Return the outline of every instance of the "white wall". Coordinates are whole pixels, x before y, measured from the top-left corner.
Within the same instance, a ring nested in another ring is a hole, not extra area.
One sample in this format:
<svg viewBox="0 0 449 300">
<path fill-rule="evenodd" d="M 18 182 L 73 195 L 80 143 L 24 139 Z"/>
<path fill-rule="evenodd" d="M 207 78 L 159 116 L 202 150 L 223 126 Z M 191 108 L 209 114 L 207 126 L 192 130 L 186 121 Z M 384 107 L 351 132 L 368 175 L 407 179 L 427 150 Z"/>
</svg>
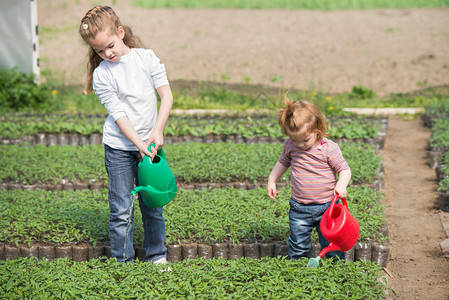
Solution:
<svg viewBox="0 0 449 300">
<path fill-rule="evenodd" d="M 33 71 L 39 79 L 38 39 L 37 0 L 0 0 L 0 68 L 6 69 L 10 69 L 17 66 L 20 71 L 28 73 Z"/>
</svg>

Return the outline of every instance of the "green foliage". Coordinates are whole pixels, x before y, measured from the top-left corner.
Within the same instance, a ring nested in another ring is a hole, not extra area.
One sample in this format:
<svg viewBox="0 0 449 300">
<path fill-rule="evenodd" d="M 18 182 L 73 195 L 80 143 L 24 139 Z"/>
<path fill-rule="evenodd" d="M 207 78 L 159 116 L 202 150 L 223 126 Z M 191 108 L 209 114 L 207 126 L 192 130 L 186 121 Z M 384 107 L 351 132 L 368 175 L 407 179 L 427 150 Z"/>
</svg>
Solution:
<svg viewBox="0 0 449 300">
<path fill-rule="evenodd" d="M 225 189 L 189 190 L 179 189 L 177 196 L 163 209 L 166 222 L 166 243 L 170 244 L 184 241 L 209 243 L 218 242 L 239 243 L 243 241 L 268 240 L 286 240 L 289 234 L 288 215 L 288 201 L 291 191 L 289 187 L 279 189 L 280 193 L 274 201 L 268 197 L 265 188 L 250 190 Z M 34 191 L 22 190 L 0 190 L 0 202 L 2 209 L 0 213 L 0 242 L 8 242 L 18 245 L 36 242 L 53 243 L 86 242 L 98 243 L 108 240 L 108 223 L 109 211 L 107 190 L 93 191 L 88 190 L 78 191 L 44 191 L 39 189 Z M 350 211 L 358 221 L 361 227 L 360 240 L 383 240 L 383 236 L 379 233 L 384 217 L 381 201 L 381 194 L 373 189 L 366 187 L 348 188 L 348 205 Z M 137 200 L 135 204 L 134 233 L 134 242 L 140 245 L 143 241 L 143 229 Z"/>
<path fill-rule="evenodd" d="M 44 85 L 39 86 L 35 81 L 35 77 L 34 73 L 26 73 L 20 72 L 16 67 L 10 70 L 0 69 L 0 102 L 1 112 L 4 112 L 20 110 L 28 110 L 39 109 L 43 107 L 48 108 L 53 106 L 51 90 Z"/>
<path fill-rule="evenodd" d="M 426 107 L 426 115 L 431 121 L 431 129 L 432 133 L 428 143 L 433 150 L 442 151 L 443 153 L 439 160 L 439 166 L 442 177 L 439 182 L 439 186 L 438 190 L 445 194 L 449 194 L 449 117 L 449 99 L 437 102 Z"/>
<path fill-rule="evenodd" d="M 439 184 L 439 188 L 438 190 L 443 192 L 447 194 L 449 194 L 449 151 L 444 153 L 440 159 L 440 170 L 442 174 L 443 178 L 440 180 Z"/>
<path fill-rule="evenodd" d="M 229 89 L 218 87 L 212 88 L 200 88 L 198 92 L 193 95 L 187 90 L 184 90 L 178 93 L 175 93 L 173 107 L 179 109 L 226 109 L 243 110 L 256 107 L 263 108 L 269 108 L 271 109 L 275 107 L 273 104 L 271 97 L 264 95 L 255 95 L 252 93 L 246 93 L 233 91 Z"/>
<path fill-rule="evenodd" d="M 235 181 L 244 182 L 252 182 L 266 179 L 279 156 L 282 150 L 282 144 L 246 144 L 224 143 L 203 144 L 201 143 L 185 143 L 178 145 L 176 144 L 168 145 L 164 148 L 171 168 L 177 179 L 184 182 L 231 182 Z M 287 180 L 286 175 L 282 180 Z"/>
<path fill-rule="evenodd" d="M 98 99 L 94 92 L 87 95 L 82 95 L 82 91 L 70 86 L 66 86 L 62 84 L 52 82 L 50 83 L 54 85 L 53 89 L 57 91 L 57 93 L 55 96 L 55 100 L 61 105 L 61 109 L 57 112 L 64 113 L 78 114 L 93 115 L 91 114 L 103 115 L 107 114 L 107 111 Z"/>
<path fill-rule="evenodd" d="M 359 241 L 373 240 L 377 240 L 382 242 L 390 237 L 384 237 L 380 231 L 385 219 L 382 202 L 382 193 L 371 188 L 362 186 L 357 188 L 348 187 L 348 204 L 349 210 L 359 223 L 361 229 L 359 239 Z"/>
<path fill-rule="evenodd" d="M 374 138 L 378 136 L 381 130 L 382 125 L 380 118 L 368 118 L 365 116 L 355 116 L 353 117 L 344 118 L 342 117 L 336 117 L 328 119 L 328 133 L 330 139 L 365 139 Z"/>
<path fill-rule="evenodd" d="M 449 148 L 449 118 L 437 118 L 432 124 L 432 133 L 429 142 L 431 148 L 443 150 L 447 151 Z"/>
<path fill-rule="evenodd" d="M 282 133 L 276 117 L 274 113 L 256 116 L 246 115 L 238 116 L 198 116 L 172 115 L 164 130 L 167 136 L 189 136 L 202 137 L 210 135 L 221 136 L 228 136 L 237 135 L 245 138 L 256 137 L 267 137 L 280 138 L 285 137 Z M 76 133 L 84 135 L 95 133 L 102 133 L 103 125 L 106 115 L 54 114 L 49 115 L 16 113 L 3 116 L 0 125 L 0 136 L 4 138 L 15 138 L 42 133 L 60 134 L 69 133 Z M 381 129 L 381 118 L 352 117 L 328 117 L 328 123 L 330 138 L 359 139 L 367 139 L 377 137 Z"/>
<path fill-rule="evenodd" d="M 280 138 L 285 137 L 280 128 L 277 118 L 273 113 L 269 115 L 255 116 L 227 117 L 219 116 L 210 117 L 198 116 L 194 117 L 190 116 L 172 116 L 165 129 L 166 135 L 179 136 L 201 136 L 214 135 L 218 136 L 223 135 L 227 136 L 234 135 L 242 136 L 246 138 L 251 137 L 269 137 Z M 354 116 L 353 118 L 333 117 L 328 119 L 329 132 L 330 138 L 363 139 L 375 138 L 379 133 L 381 129 L 381 119 Z"/>
<path fill-rule="evenodd" d="M 350 167 L 352 172 L 351 184 L 362 184 L 373 183 L 378 177 L 379 172 L 382 166 L 382 161 L 380 156 L 375 153 L 375 148 L 371 146 L 361 143 L 343 143 L 339 145 L 341 149 L 342 153 Z"/>
<path fill-rule="evenodd" d="M 425 94 L 407 95 L 409 94 L 395 94 L 382 97 L 377 96 L 375 92 L 368 88 L 361 86 L 355 86 L 351 92 L 332 95 L 327 94 L 322 91 L 308 90 L 304 91 L 279 89 L 271 90 L 261 87 L 248 85 L 240 87 L 224 86 L 220 84 L 216 84 L 215 86 L 203 87 L 196 89 L 189 87 L 180 88 L 175 91 L 173 108 L 192 109 L 228 109 L 240 111 L 248 109 L 261 110 L 263 109 L 275 111 L 280 108 L 284 107 L 284 98 L 287 96 L 291 101 L 302 100 L 307 100 L 316 104 L 327 117 L 334 116 L 347 116 L 351 114 L 342 110 L 347 107 L 360 107 L 364 108 L 371 107 L 375 108 L 390 107 L 424 107 L 441 101 L 447 99 L 447 93 L 441 95 L 435 92 L 429 91 Z"/>
<path fill-rule="evenodd" d="M 445 193 L 446 195 L 449 194 L 449 176 L 444 178 L 439 182 L 439 186 L 438 190 Z"/>
<path fill-rule="evenodd" d="M 34 191 L 20 190 L 14 190 L 10 191 L 0 190 L 0 201 L 2 208 L 0 212 L 0 241 L 16 244 L 29 244 L 33 242 L 56 243 L 63 243 L 89 241 L 95 243 L 105 241 L 108 237 L 108 223 L 109 210 L 106 190 L 98 194 L 88 190 L 67 192 L 58 190 L 54 192 L 39 190 Z"/>
<path fill-rule="evenodd" d="M 385 281 L 377 280 L 381 275 L 381 269 L 377 264 L 366 261 L 359 261 L 352 263 L 339 263 L 333 264 L 327 259 L 320 268 L 307 269 L 305 260 L 292 261 L 281 259 L 265 258 L 260 260 L 248 259 L 231 260 L 217 259 L 206 260 L 202 259 L 186 260 L 176 263 L 169 263 L 170 272 L 161 272 L 161 267 L 150 263 L 138 262 L 131 264 L 118 263 L 113 259 L 103 261 L 95 259 L 90 261 L 76 262 L 69 259 L 58 259 L 50 262 L 21 258 L 13 261 L 0 261 L 0 293 L 11 299 L 134 299 L 288 299 L 381 299 L 388 288 Z"/>
<path fill-rule="evenodd" d="M 165 147 L 168 160 L 171 168 L 178 180 L 185 182 L 234 182 L 232 181 L 244 182 L 265 181 L 279 157 L 282 151 L 282 144 L 245 144 L 223 143 L 206 144 L 198 143 L 185 143 L 181 145 L 172 144 Z M 352 169 L 354 184 L 367 183 L 372 183 L 376 177 L 381 164 L 380 158 L 374 154 L 374 148 L 360 143 L 357 144 L 350 143 L 346 144 L 341 144 L 342 153 Z M 280 180 L 281 182 L 289 179 L 289 171 Z"/>
<path fill-rule="evenodd" d="M 243 240 L 285 240 L 288 236 L 288 203 L 290 188 L 280 189 L 280 194 L 274 201 L 268 197 L 265 189 L 243 190 L 229 189 L 211 189 L 200 191 L 181 190 L 172 204 L 168 205 L 164 210 L 167 226 L 167 243 L 178 243 L 184 241 L 192 241 L 209 243 L 218 242 L 225 242 L 238 243 Z"/>
<path fill-rule="evenodd" d="M 368 88 L 361 85 L 359 86 L 354 86 L 349 96 L 353 98 L 364 99 L 370 99 L 375 97 L 376 96 L 375 92 Z"/>
<path fill-rule="evenodd" d="M 431 103 L 427 106 L 426 107 L 426 114 L 428 117 L 435 118 L 447 118 L 449 115 L 449 99 L 444 99 L 446 100 L 442 100 Z"/>
<path fill-rule="evenodd" d="M 289 206 L 288 202 L 291 192 L 290 187 L 279 189 L 279 194 L 274 201 L 268 197 L 264 188 L 253 190 L 215 189 L 200 191 L 187 191 L 183 190 L 178 194 L 173 203 L 164 208 L 167 224 L 167 243 L 175 243 L 183 241 L 228 242 L 236 243 L 245 240 L 287 240 L 289 234 L 288 221 L 288 212 Z M 351 212 L 358 221 L 361 227 L 360 240 L 373 239 L 382 241 L 383 237 L 379 231 L 385 218 L 383 212 L 380 193 L 370 188 L 348 188 L 348 205 Z"/>
<path fill-rule="evenodd" d="M 172 144 L 164 146 L 170 167 L 175 175 L 177 181 L 186 183 L 201 182 L 250 182 L 265 181 L 274 165 L 282 152 L 282 144 L 252 144 L 218 143 L 209 144 L 197 143 L 184 143 L 182 144 Z M 0 182 L 13 182 L 27 184 L 43 183 L 58 184 L 64 179 L 68 180 L 74 183 L 78 180 L 108 180 L 104 164 L 104 150 L 103 145 L 88 145 L 75 147 L 69 146 L 55 146 L 49 147 L 38 145 L 34 147 L 25 147 L 18 145 L 0 145 L 0 167 L 2 171 L 0 175 Z M 352 184 L 366 184 L 373 183 L 377 176 L 381 163 L 379 156 L 374 153 L 374 147 L 359 143 L 344 143 L 339 146 L 352 171 Z M 284 182 L 288 180 L 290 176 L 288 171 L 279 181 Z M 15 159 L 18 153 L 20 153 L 20 159 Z"/>
<path fill-rule="evenodd" d="M 88 116 L 76 114 L 62 114 L 64 115 L 56 114 L 47 115 L 39 114 L 31 114 L 17 113 L 4 116 L 0 125 L 0 135 L 5 138 L 17 138 L 41 133 L 60 134 L 75 133 L 83 135 L 88 135 L 94 133 L 102 133 L 103 126 L 106 116 Z"/>
<path fill-rule="evenodd" d="M 62 146 L 55 146 L 49 147 L 38 145 L 34 147 L 24 147 L 17 145 L 0 145 L 0 168 L 2 171 L 0 174 L 0 182 L 8 181 L 26 184 L 45 183 L 55 184 L 62 183 L 63 178 L 75 183 L 77 179 L 82 180 L 97 180 L 107 178 L 107 174 L 104 165 L 104 150 L 103 145 L 87 145 L 82 147 Z M 20 157 L 16 156 L 20 153 Z"/>
<path fill-rule="evenodd" d="M 199 83 L 199 87 L 194 88 L 190 85 L 174 88 L 174 109 L 228 109 L 240 111 L 251 109 L 257 110 L 266 109 L 274 111 L 284 106 L 284 99 L 286 95 L 293 101 L 303 99 L 316 103 L 326 116 L 334 116 L 349 115 L 343 111 L 343 107 L 423 107 L 447 98 L 447 94 L 442 96 L 429 92 L 427 96 L 407 95 L 398 94 L 380 98 L 371 89 L 361 86 L 355 86 L 351 92 L 334 95 L 329 95 L 321 91 L 307 91 L 287 90 L 283 88 L 272 89 L 256 85 L 248 85 L 236 86 L 218 82 L 214 84 Z M 3 79 L 10 83 L 7 91 L 11 89 L 11 93 L 22 99 L 23 103 L 19 105 L 11 102 L 1 106 L 3 111 L 33 111 L 65 113 L 106 114 L 105 109 L 94 93 L 83 96 L 80 90 L 74 87 L 67 86 L 50 78 L 47 83 L 37 86 L 32 79 L 21 80 L 26 82 L 25 87 L 18 81 L 14 81 L 16 76 L 20 78 L 28 75 L 20 73 L 15 76 L 8 73 L 15 71 L 4 71 Z M 6 89 L 0 89 L 4 95 Z M 0 103 L 6 101 L 4 96 Z"/>
</svg>

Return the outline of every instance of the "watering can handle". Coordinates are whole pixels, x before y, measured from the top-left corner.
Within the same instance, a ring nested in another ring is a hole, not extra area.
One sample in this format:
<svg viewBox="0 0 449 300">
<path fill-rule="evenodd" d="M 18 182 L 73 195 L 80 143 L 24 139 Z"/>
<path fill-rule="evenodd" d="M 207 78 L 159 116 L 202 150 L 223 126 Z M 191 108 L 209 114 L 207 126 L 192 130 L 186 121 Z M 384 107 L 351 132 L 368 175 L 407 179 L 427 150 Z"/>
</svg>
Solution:
<svg viewBox="0 0 449 300">
<path fill-rule="evenodd" d="M 340 194 L 336 193 L 333 198 L 331 202 L 331 204 L 329 208 L 329 215 L 332 215 L 333 210 L 337 200 L 338 200 L 339 196 L 339 195 Z M 345 206 L 347 210 L 348 208 L 348 207 L 347 203 L 346 198 L 341 198 L 344 206 Z"/>
<path fill-rule="evenodd" d="M 157 155 L 161 157 L 165 160 L 166 160 L 165 152 L 164 152 L 163 148 L 159 148 L 161 149 L 157 150 Z M 156 147 L 154 143 L 151 143 L 148 147 L 148 151 L 152 152 L 151 151 L 151 147 L 157 148 Z M 150 162 L 152 162 L 151 159 Z"/>
<path fill-rule="evenodd" d="M 331 217 L 333 212 L 334 206 L 339 197 L 339 195 L 340 194 L 336 193 L 333 198 L 331 202 L 331 204 L 329 208 L 329 217 L 330 215 Z M 341 198 L 344 206 L 348 209 L 346 198 Z M 334 225 L 334 220 L 330 217 L 330 227 L 331 229 Z"/>
</svg>

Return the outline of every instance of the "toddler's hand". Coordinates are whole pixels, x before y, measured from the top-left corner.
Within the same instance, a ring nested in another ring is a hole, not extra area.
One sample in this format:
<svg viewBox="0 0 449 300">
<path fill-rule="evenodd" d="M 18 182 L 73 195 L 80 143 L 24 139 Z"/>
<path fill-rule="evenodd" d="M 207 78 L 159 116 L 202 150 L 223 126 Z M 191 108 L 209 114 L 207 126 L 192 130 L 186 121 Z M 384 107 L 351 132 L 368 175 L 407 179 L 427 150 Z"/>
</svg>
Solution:
<svg viewBox="0 0 449 300">
<path fill-rule="evenodd" d="M 269 196 L 271 199 L 275 199 L 275 196 L 277 196 L 279 192 L 276 188 L 276 184 L 274 183 L 268 183 L 267 187 L 267 191 Z"/>
<path fill-rule="evenodd" d="M 343 188 L 336 186 L 334 192 L 334 193 L 338 194 L 340 198 L 346 198 L 347 196 L 347 192 L 346 188 Z"/>
</svg>

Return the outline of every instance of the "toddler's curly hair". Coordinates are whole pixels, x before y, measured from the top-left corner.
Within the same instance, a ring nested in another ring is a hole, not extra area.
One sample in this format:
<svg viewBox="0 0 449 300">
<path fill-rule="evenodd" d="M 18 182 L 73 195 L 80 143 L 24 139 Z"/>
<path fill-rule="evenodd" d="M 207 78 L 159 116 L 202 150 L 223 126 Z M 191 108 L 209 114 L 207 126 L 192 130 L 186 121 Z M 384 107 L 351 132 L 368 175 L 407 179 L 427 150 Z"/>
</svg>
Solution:
<svg viewBox="0 0 449 300">
<path fill-rule="evenodd" d="M 314 132 L 317 133 L 317 140 L 319 140 L 327 135 L 327 131 L 326 118 L 316 105 L 304 100 L 292 102 L 287 98 L 285 100 L 285 107 L 279 111 L 279 124 L 283 133 L 289 137 L 294 141 L 301 141 L 310 134 Z"/>
</svg>

